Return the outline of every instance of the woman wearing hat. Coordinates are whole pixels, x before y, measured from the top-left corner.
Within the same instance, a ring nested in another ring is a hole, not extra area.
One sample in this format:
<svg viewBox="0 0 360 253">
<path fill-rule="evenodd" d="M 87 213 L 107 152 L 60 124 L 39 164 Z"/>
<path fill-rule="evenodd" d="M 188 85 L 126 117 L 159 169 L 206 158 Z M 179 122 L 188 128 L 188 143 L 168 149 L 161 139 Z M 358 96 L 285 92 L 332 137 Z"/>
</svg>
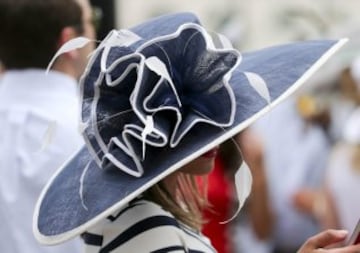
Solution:
<svg viewBox="0 0 360 253">
<path fill-rule="evenodd" d="M 86 143 L 54 176 L 43 190 L 34 213 L 34 232 L 37 239 L 44 244 L 60 243 L 81 234 L 89 252 L 215 252 L 208 239 L 198 232 L 202 223 L 201 210 L 206 205 L 205 188 L 199 188 L 195 177 L 210 174 L 219 144 L 240 132 L 275 105 L 287 97 L 309 77 L 344 41 L 319 41 L 303 42 L 275 47 L 242 55 L 231 47 L 227 40 L 221 36 L 213 40 L 192 13 L 180 13 L 155 18 L 128 30 L 112 31 L 92 54 L 86 70 L 81 79 L 82 119 L 80 124 Z M 298 252 L 353 252 L 360 250 L 360 246 L 353 246 L 335 250 L 320 249 L 330 244 L 343 240 L 347 234 L 342 231 L 327 231 L 310 239 Z M 244 162 L 235 175 L 241 208 L 251 188 L 251 175 Z M 79 47 L 88 41 L 79 37 L 63 50 Z"/>
</svg>

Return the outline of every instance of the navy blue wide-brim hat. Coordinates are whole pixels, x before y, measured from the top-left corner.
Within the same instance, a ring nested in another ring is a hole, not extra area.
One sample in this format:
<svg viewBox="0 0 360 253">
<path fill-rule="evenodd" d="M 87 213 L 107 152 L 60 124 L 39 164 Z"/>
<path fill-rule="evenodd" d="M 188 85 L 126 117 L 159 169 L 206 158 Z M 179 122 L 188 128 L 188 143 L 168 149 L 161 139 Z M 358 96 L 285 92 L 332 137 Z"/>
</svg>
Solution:
<svg viewBox="0 0 360 253">
<path fill-rule="evenodd" d="M 292 93 L 308 79 L 346 40 L 330 40 L 306 41 L 282 45 L 242 54 L 235 50 L 223 36 L 210 36 L 200 24 L 196 16 L 189 13 L 179 13 L 155 18 L 128 30 L 112 31 L 92 54 L 87 67 L 81 79 L 81 94 L 82 98 L 81 125 L 86 145 L 61 167 L 44 189 L 37 204 L 34 215 L 34 234 L 43 245 L 60 243 L 84 232 L 96 223 L 110 215 L 163 178 L 241 131 Z"/>
</svg>

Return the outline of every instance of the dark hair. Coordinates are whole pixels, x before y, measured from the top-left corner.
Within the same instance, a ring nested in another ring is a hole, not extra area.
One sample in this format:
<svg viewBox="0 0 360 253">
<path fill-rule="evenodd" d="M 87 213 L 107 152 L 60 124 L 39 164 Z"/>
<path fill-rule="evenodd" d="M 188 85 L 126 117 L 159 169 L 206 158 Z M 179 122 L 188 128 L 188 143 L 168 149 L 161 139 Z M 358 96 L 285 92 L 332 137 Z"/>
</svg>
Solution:
<svg viewBox="0 0 360 253">
<path fill-rule="evenodd" d="M 236 143 L 235 137 L 232 138 L 227 140 L 220 145 L 219 152 L 219 156 L 224 166 L 225 171 L 230 174 L 237 170 L 241 164 L 243 159 L 240 153 L 239 148 Z"/>
<path fill-rule="evenodd" d="M 6 69 L 41 68 L 45 68 L 59 47 L 58 42 L 62 29 L 68 26 L 73 26 L 80 33 L 82 33 L 82 10 L 79 3 L 75 0 L 0 0 L 0 58 Z"/>
</svg>

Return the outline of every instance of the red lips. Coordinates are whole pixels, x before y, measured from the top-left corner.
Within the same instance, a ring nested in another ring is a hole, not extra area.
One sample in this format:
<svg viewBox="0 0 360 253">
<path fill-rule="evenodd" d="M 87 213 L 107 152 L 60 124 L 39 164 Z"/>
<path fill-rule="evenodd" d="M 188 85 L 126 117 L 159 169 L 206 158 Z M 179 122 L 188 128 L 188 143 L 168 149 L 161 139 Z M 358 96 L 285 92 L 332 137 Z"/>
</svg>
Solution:
<svg viewBox="0 0 360 253">
<path fill-rule="evenodd" d="M 215 158 L 217 155 L 219 149 L 218 147 L 213 149 L 212 149 L 202 155 L 201 157 L 208 158 Z"/>
</svg>

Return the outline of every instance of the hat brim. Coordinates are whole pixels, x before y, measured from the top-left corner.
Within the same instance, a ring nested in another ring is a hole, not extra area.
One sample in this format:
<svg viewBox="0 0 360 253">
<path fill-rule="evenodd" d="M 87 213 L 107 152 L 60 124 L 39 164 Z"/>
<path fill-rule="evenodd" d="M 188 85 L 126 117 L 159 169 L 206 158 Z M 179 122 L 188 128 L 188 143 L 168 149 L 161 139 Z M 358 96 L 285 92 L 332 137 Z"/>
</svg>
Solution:
<svg viewBox="0 0 360 253">
<path fill-rule="evenodd" d="M 162 179 L 209 150 L 235 135 L 247 127 L 253 122 L 291 94 L 300 86 L 332 55 L 345 43 L 346 39 L 335 41 L 313 41 L 301 42 L 283 45 L 243 54 L 243 58 L 241 63 L 234 72 L 229 82 L 235 94 L 236 102 L 235 118 L 232 126 L 221 129 L 204 123 L 193 127 L 191 136 L 185 136 L 176 147 L 176 151 L 166 148 L 148 147 L 146 159 L 147 168 L 142 176 L 137 178 L 115 169 L 101 169 L 96 162 L 86 146 L 76 153 L 52 178 L 44 189 L 35 208 L 34 219 L 34 234 L 39 241 L 44 244 L 57 244 L 81 234 L 100 221 L 113 213 Z M 245 77 L 243 72 L 253 72 L 259 74 L 266 82 L 271 100 L 270 104 L 256 92 Z"/>
</svg>

